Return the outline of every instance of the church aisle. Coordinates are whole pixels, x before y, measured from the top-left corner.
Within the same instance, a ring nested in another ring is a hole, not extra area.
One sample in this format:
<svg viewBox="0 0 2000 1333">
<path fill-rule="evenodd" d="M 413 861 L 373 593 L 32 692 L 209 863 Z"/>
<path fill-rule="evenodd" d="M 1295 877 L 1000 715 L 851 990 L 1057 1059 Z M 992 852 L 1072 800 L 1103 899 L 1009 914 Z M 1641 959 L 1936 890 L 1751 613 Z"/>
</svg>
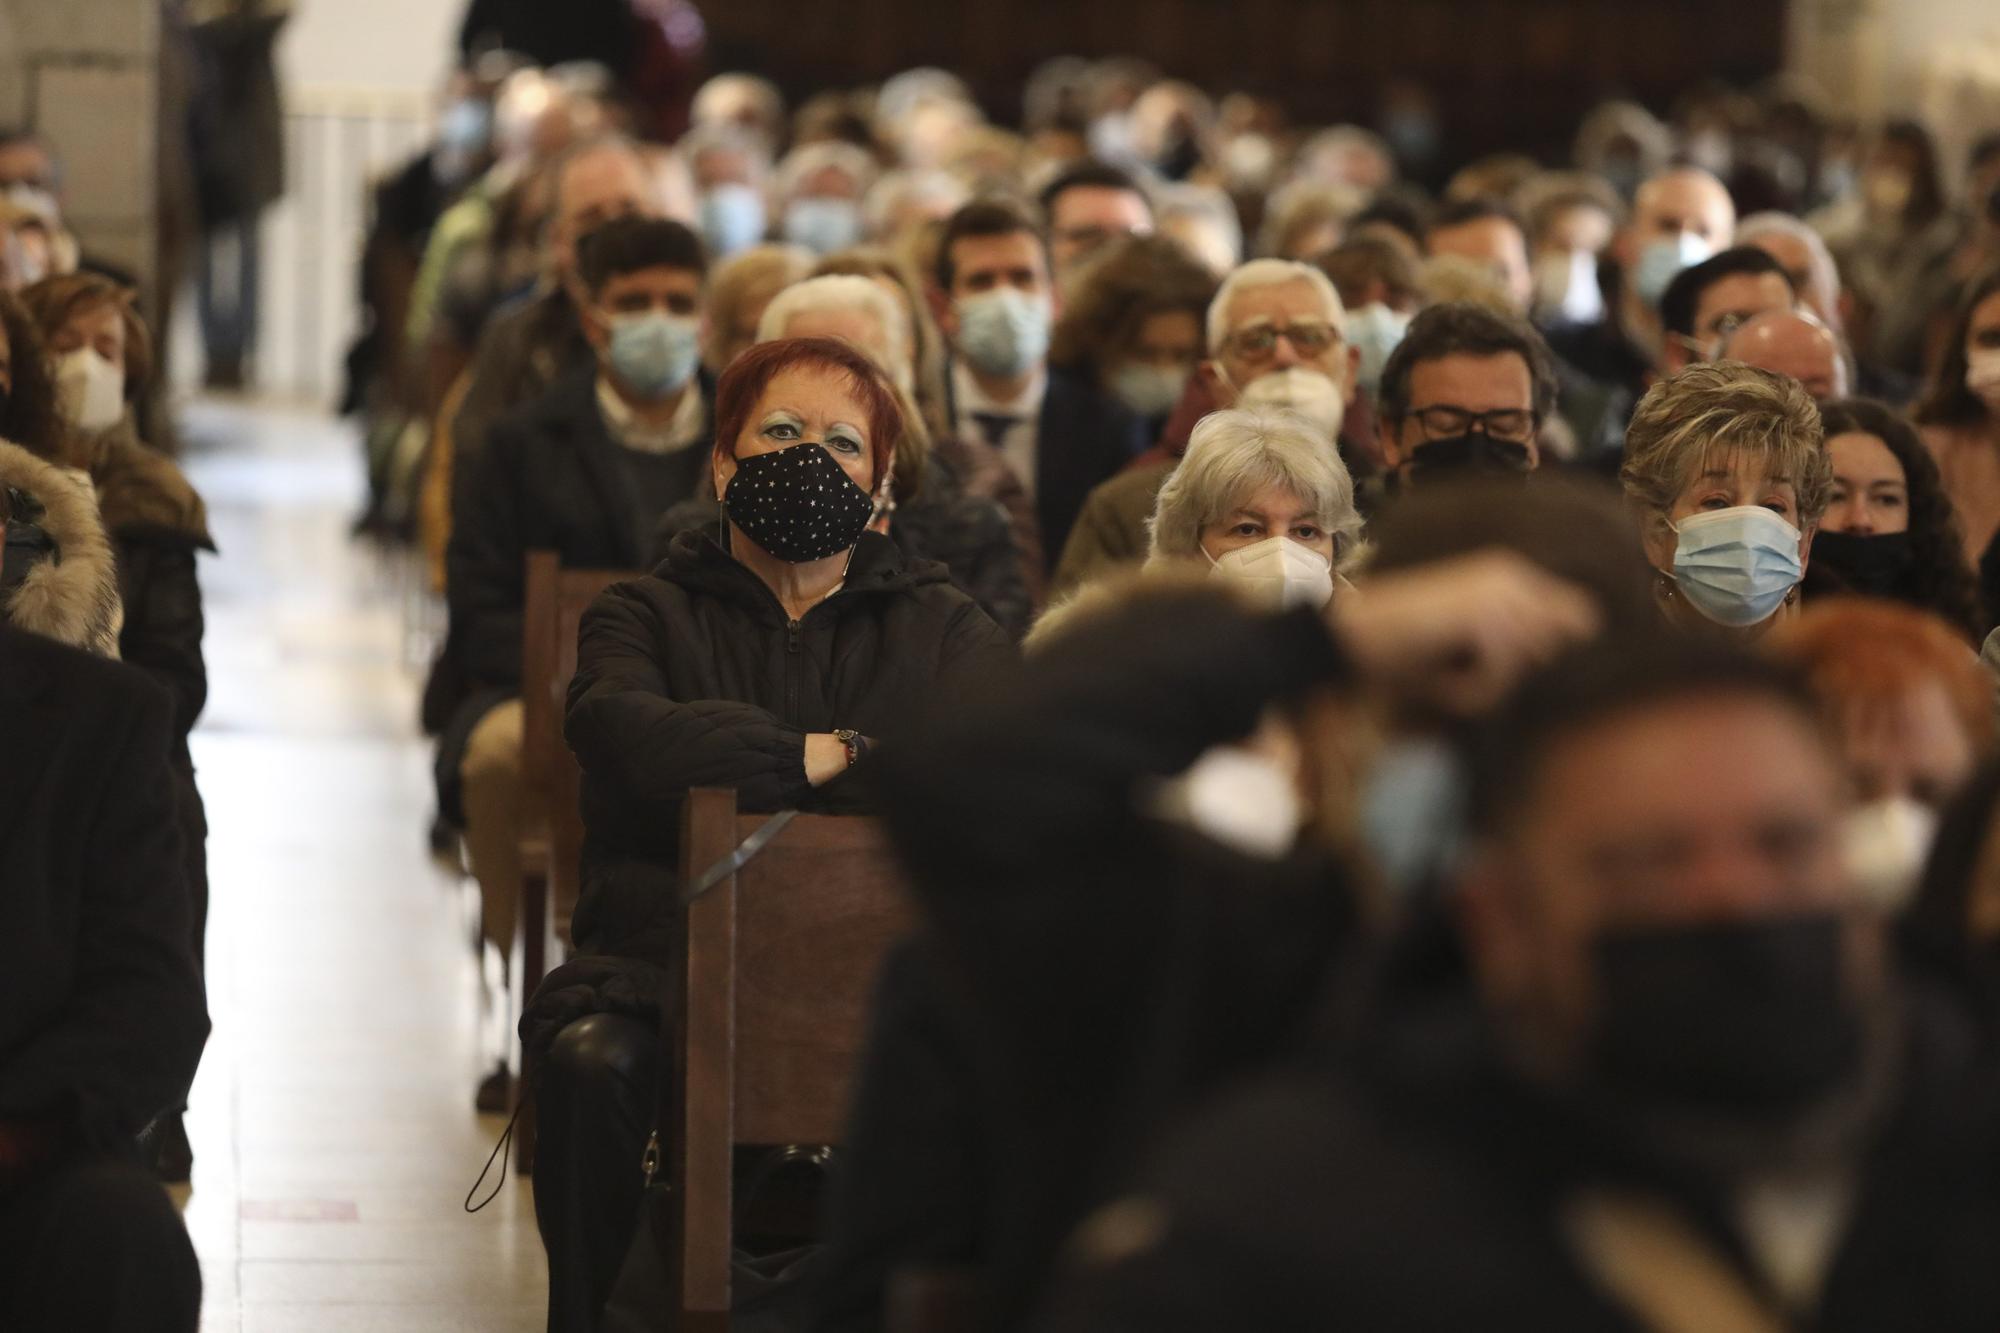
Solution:
<svg viewBox="0 0 2000 1333">
<path fill-rule="evenodd" d="M 467 896 L 425 858 L 421 834 L 430 808 L 429 750 L 413 727 L 420 673 L 405 661 L 400 592 L 389 563 L 346 535 L 362 486 L 358 452 L 349 429 L 309 412 L 203 401 L 185 411 L 189 473 L 207 498 L 222 558 L 203 561 L 211 695 L 193 746 L 212 827 L 208 983 L 215 1030 L 193 1092 L 188 1124 L 197 1160 L 186 1216 L 205 1270 L 204 1333 L 540 1329 L 546 1278 L 527 1185 L 511 1180 L 487 1211 L 467 1217 L 460 1205 L 501 1126 L 470 1108 L 480 1063 L 478 993 Z"/>
</svg>

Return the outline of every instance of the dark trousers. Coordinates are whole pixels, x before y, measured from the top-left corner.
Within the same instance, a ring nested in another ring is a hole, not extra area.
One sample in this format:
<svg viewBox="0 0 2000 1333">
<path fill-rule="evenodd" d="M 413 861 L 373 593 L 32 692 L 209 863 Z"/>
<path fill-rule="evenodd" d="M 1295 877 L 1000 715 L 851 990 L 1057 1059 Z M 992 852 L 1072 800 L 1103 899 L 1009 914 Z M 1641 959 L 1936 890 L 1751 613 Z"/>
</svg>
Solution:
<svg viewBox="0 0 2000 1333">
<path fill-rule="evenodd" d="M 259 258 L 259 220 L 256 215 L 219 224 L 206 233 L 196 245 L 198 316 L 206 354 L 208 381 L 241 388 L 245 358 L 255 350 L 257 337 Z"/>
<path fill-rule="evenodd" d="M 89 1329 L 115 1333 L 194 1333 L 199 1323 L 202 1278 L 192 1245 L 171 1199 L 152 1175 L 134 1164 L 101 1161 L 64 1164 L 0 1193 L 0 1328 L 15 1333 Z"/>
<path fill-rule="evenodd" d="M 599 1013 L 571 1023 L 558 1034 L 538 1072 L 536 1092 L 537 1140 L 533 1185 L 536 1215 L 549 1264 L 549 1333 L 594 1333 L 634 1235 L 643 1192 L 641 1159 L 656 1107 L 660 1039 L 654 1027 L 627 1017 Z"/>
</svg>

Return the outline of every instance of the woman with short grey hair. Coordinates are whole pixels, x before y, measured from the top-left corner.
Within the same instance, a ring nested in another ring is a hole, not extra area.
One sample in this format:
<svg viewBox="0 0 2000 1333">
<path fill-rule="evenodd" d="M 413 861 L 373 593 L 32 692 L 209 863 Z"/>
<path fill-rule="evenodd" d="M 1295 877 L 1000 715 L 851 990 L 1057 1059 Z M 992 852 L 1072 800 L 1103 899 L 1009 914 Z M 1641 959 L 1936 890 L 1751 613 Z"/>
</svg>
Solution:
<svg viewBox="0 0 2000 1333">
<path fill-rule="evenodd" d="M 1351 563 L 1360 545 L 1361 524 L 1350 473 L 1321 433 L 1294 413 L 1233 408 L 1204 417 L 1192 432 L 1186 456 L 1160 491 L 1151 524 L 1151 561 L 1203 560 L 1220 575 L 1265 589 L 1280 605 L 1323 605 L 1332 598 L 1340 568 Z"/>
</svg>

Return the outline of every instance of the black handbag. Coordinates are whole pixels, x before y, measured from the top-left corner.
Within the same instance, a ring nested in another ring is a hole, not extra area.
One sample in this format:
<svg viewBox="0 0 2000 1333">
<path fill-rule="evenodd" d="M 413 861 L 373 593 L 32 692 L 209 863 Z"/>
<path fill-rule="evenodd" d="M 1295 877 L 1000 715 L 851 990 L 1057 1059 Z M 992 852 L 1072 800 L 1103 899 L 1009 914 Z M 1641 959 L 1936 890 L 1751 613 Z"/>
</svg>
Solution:
<svg viewBox="0 0 2000 1333">
<path fill-rule="evenodd" d="M 677 1204 L 662 1156 L 662 1143 L 675 1119 L 680 1089 L 671 1076 L 676 1038 L 674 1014 L 661 1013 L 659 1092 L 653 1127 L 638 1167 L 645 1183 L 633 1237 L 602 1315 L 602 1333 L 658 1333 L 674 1319 L 674 1299 L 668 1275 Z M 831 1147 L 792 1146 L 769 1149 L 735 1189 L 731 1267 L 731 1333 L 804 1333 L 809 1323 L 809 1295 L 821 1244 L 811 1244 L 758 1254 L 740 1245 L 748 1210 L 783 1169 L 801 1163 L 824 1173 L 834 1156 Z M 691 904 L 758 854 L 790 821 L 797 811 L 782 811 L 764 824 L 728 857 L 708 869 L 680 895 L 683 906 Z"/>
</svg>

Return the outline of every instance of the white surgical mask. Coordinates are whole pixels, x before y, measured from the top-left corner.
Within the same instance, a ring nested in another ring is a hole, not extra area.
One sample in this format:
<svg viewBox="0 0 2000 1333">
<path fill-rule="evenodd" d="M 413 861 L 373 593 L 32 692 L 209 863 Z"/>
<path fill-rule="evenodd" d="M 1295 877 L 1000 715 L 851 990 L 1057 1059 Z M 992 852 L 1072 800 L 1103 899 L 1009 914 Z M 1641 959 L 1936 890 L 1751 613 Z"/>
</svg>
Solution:
<svg viewBox="0 0 2000 1333">
<path fill-rule="evenodd" d="M 1684 231 L 1652 241 L 1641 253 L 1633 278 L 1637 293 L 1647 306 L 1656 309 L 1667 288 L 1682 270 L 1705 261 L 1713 254 L 1713 249 L 1706 240 L 1693 233 Z"/>
<path fill-rule="evenodd" d="M 1372 394 L 1378 389 L 1382 373 L 1390 356 L 1404 337 L 1412 317 L 1395 311 L 1382 302 L 1372 302 L 1347 311 L 1344 332 L 1347 341 L 1359 351 L 1357 376 L 1360 387 Z"/>
<path fill-rule="evenodd" d="M 1799 553 L 1802 533 L 1771 509 L 1760 506 L 1742 506 L 1694 514 L 1677 524 L 1677 546 L 1674 562 L 1674 579 L 1683 596 L 1708 618 L 1727 627 L 1743 628 L 1759 624 L 1777 611 L 1805 571 Z"/>
<path fill-rule="evenodd" d="M 1915 891 L 1937 831 L 1937 815 L 1931 808 L 1908 797 L 1890 797 L 1855 809 L 1847 818 L 1843 831 L 1844 848 L 1848 871 L 1867 900 L 1886 913 L 1901 911 Z"/>
<path fill-rule="evenodd" d="M 1138 417 L 1147 418 L 1163 416 L 1170 412 L 1178 402 L 1186 384 L 1187 374 L 1182 369 L 1132 361 L 1119 367 L 1110 376 L 1110 386 L 1117 397 Z"/>
<path fill-rule="evenodd" d="M 81 347 L 64 355 L 57 361 L 56 378 L 59 402 L 64 419 L 80 432 L 90 435 L 98 434 L 117 424 L 124 415 L 124 378 L 121 371 L 92 347 Z"/>
<path fill-rule="evenodd" d="M 1293 776 L 1268 758 L 1247 748 L 1224 746 L 1210 750 L 1162 790 L 1157 806 L 1161 812 L 1240 852 L 1270 859 L 1279 859 L 1291 850 L 1304 823 L 1304 809 Z"/>
<path fill-rule="evenodd" d="M 981 373 L 998 378 L 1023 375 L 1041 361 L 1048 351 L 1052 320 L 1052 305 L 1046 293 L 1031 294 L 1011 286 L 1004 286 L 979 294 L 960 298 L 955 304 L 960 323 L 957 345 L 965 359 Z"/>
<path fill-rule="evenodd" d="M 1287 609 L 1298 607 L 1323 608 L 1333 599 L 1334 579 L 1329 558 L 1282 534 L 1226 553 L 1221 558 L 1209 557 L 1213 575 L 1253 590 L 1259 598 L 1274 608 Z"/>
<path fill-rule="evenodd" d="M 1344 420 L 1345 396 L 1342 388 L 1324 373 L 1302 367 L 1292 367 L 1260 376 L 1244 387 L 1239 396 L 1240 406 L 1286 410 L 1297 414 L 1324 433 L 1330 442 L 1338 438 Z"/>
<path fill-rule="evenodd" d="M 1568 324 L 1592 324 L 1602 317 L 1604 309 L 1596 256 L 1587 249 L 1544 252 L 1534 260 L 1535 297 L 1534 308 L 1541 319 Z"/>
<path fill-rule="evenodd" d="M 1985 403 L 1990 411 L 2000 413 L 2000 348 L 1982 348 L 1969 353 L 1965 383 L 1968 388 Z"/>
</svg>

